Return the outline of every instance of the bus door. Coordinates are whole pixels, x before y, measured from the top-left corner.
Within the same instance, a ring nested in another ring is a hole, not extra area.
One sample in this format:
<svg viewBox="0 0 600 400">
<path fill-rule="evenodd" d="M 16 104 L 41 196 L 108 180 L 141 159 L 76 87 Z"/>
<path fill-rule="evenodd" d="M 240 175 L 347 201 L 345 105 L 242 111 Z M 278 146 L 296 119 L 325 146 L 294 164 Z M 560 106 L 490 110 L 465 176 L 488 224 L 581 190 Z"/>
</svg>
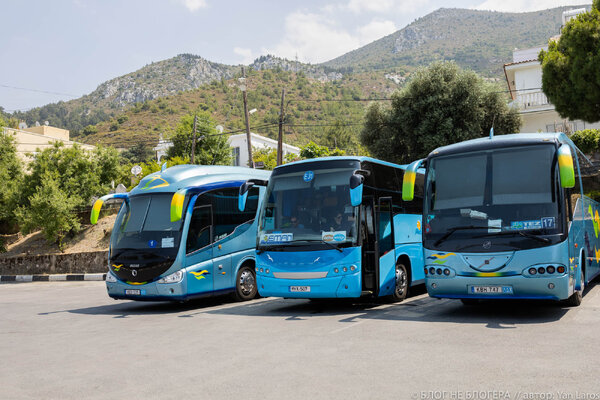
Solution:
<svg viewBox="0 0 600 400">
<path fill-rule="evenodd" d="M 212 205 L 199 205 L 194 207 L 190 221 L 186 243 L 186 259 L 185 263 L 188 274 L 188 293 L 193 293 L 212 292 L 214 288 L 213 249 L 212 243 L 213 239 Z"/>
<path fill-rule="evenodd" d="M 378 266 L 378 282 L 379 296 L 391 295 L 395 288 L 395 253 L 394 248 L 395 246 L 394 233 L 392 197 L 381 197 L 377 209 L 377 244 Z"/>
<path fill-rule="evenodd" d="M 377 246 L 374 199 L 372 196 L 365 196 L 362 202 L 360 212 L 360 230 L 362 249 L 362 290 L 371 292 L 376 294 L 378 287 L 378 263 Z"/>
</svg>

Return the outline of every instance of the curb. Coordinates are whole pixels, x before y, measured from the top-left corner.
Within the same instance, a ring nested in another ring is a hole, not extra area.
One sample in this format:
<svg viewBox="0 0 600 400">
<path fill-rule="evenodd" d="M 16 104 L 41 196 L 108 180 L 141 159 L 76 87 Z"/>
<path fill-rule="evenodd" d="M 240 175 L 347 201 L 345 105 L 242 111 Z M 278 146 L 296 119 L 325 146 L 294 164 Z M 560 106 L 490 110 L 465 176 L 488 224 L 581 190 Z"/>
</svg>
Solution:
<svg viewBox="0 0 600 400">
<path fill-rule="evenodd" d="M 0 283 L 10 283 L 33 282 L 44 282 L 67 281 L 104 281 L 106 277 L 106 273 L 98 273 L 94 274 L 66 274 L 44 275 L 0 275 Z"/>
</svg>

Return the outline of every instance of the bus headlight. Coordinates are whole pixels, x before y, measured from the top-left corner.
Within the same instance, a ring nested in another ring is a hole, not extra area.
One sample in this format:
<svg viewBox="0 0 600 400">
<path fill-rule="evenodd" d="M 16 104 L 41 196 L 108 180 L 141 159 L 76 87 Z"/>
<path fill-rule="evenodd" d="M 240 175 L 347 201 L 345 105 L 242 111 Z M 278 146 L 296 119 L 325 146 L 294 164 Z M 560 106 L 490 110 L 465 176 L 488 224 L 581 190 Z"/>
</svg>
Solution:
<svg viewBox="0 0 600 400">
<path fill-rule="evenodd" d="M 105 281 L 108 283 L 116 283 L 117 281 L 116 277 L 110 272 L 110 271 L 106 273 L 106 276 Z"/>
<path fill-rule="evenodd" d="M 157 283 L 163 284 L 167 284 L 178 283 L 182 281 L 184 275 L 183 270 L 179 270 L 169 275 L 158 280 Z"/>
</svg>

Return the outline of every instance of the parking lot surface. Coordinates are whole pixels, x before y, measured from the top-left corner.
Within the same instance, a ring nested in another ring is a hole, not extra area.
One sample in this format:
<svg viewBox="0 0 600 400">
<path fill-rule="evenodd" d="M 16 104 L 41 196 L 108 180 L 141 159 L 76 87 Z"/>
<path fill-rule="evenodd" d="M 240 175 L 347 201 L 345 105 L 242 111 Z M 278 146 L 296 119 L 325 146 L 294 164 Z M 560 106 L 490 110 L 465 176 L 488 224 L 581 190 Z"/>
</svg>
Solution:
<svg viewBox="0 0 600 400">
<path fill-rule="evenodd" d="M 0 398 L 7 399 L 338 399 L 486 399 L 577 398 L 600 399 L 600 286 L 590 285 L 580 307 L 570 308 L 551 302 L 488 302 L 475 306 L 464 306 L 457 300 L 437 300 L 420 293 L 401 303 L 385 304 L 370 302 L 312 302 L 305 300 L 264 298 L 244 303 L 231 302 L 228 298 L 207 299 L 181 304 L 115 301 L 107 297 L 104 282 L 57 282 L 0 285 Z"/>
</svg>

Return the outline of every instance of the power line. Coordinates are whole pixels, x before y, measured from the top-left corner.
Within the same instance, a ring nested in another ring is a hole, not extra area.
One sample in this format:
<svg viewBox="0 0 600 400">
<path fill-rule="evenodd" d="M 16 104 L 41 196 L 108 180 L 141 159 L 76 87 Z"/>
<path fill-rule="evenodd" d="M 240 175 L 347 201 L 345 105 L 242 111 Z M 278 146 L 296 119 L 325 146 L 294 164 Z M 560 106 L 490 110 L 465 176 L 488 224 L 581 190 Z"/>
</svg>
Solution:
<svg viewBox="0 0 600 400">
<path fill-rule="evenodd" d="M 65 93 L 49 91 L 36 89 L 17 87 L 8 85 L 0 84 L 0 87 L 8 88 L 18 90 L 35 92 L 49 94 L 73 97 L 73 98 L 82 97 L 80 96 Z"/>
</svg>

